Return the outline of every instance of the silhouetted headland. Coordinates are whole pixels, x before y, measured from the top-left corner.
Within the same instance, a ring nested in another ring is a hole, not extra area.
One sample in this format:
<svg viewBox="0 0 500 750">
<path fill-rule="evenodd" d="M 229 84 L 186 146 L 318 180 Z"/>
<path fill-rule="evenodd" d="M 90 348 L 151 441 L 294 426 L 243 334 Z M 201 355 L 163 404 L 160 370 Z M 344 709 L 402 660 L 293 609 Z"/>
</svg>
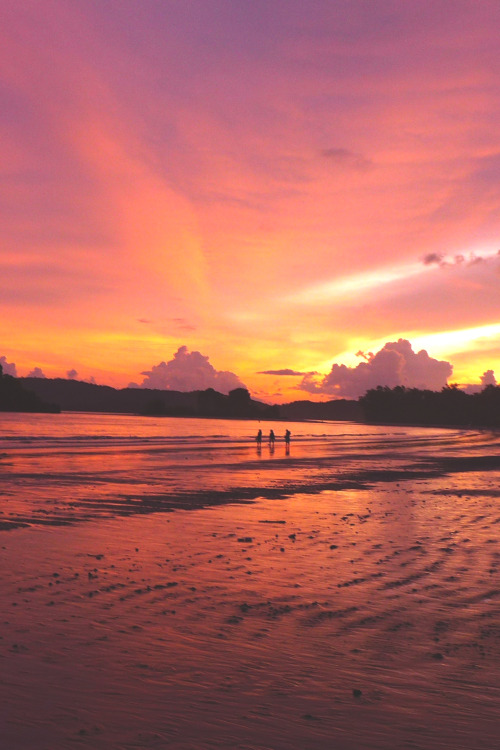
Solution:
<svg viewBox="0 0 500 750">
<path fill-rule="evenodd" d="M 126 413 L 155 416 L 232 418 L 253 419 L 279 419 L 279 408 L 251 399 L 249 392 L 243 388 L 238 388 L 225 395 L 218 392 L 211 388 L 204 390 L 185 392 L 170 390 L 160 390 L 133 388 L 117 389 L 111 387 L 64 379 L 20 378 L 21 381 L 41 398 L 58 403 L 63 411 Z"/>
<path fill-rule="evenodd" d="M 10 375 L 4 374 L 2 365 L 0 365 L 0 411 L 27 412 L 57 413 L 60 412 L 59 406 L 49 403 L 44 402 L 40 396 L 24 387 L 20 380 Z"/>
<path fill-rule="evenodd" d="M 468 394 L 453 385 L 436 391 L 398 386 L 392 388 L 380 386 L 370 390 L 358 400 L 335 399 L 326 402 L 298 401 L 280 405 L 269 405 L 251 398 L 249 392 L 243 388 L 234 389 L 227 396 L 211 388 L 188 392 L 134 388 L 119 389 L 69 379 L 15 378 L 4 374 L 0 409 L 6 411 L 70 411 L 124 413 L 157 416 L 303 421 L 308 420 L 327 420 L 393 424 L 500 427 L 500 386 L 489 385 L 476 394 Z"/>
<path fill-rule="evenodd" d="M 73 380 L 25 377 L 18 380 L 41 398 L 58 404 L 63 411 L 126 413 L 156 416 L 197 417 L 282 420 L 298 421 L 308 420 L 345 420 L 362 421 L 362 411 L 357 401 L 336 400 L 320 403 L 308 401 L 298 401 L 282 405 L 269 405 L 251 398 L 249 392 L 243 388 L 234 389 L 226 396 L 211 388 L 188 392 L 131 388 L 120 389 Z"/>
</svg>

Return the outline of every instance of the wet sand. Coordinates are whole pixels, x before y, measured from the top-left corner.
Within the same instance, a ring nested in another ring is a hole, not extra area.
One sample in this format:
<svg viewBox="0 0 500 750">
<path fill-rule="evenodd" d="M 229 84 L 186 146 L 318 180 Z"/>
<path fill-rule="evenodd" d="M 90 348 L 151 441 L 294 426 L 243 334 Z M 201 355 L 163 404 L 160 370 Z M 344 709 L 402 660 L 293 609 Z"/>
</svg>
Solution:
<svg viewBox="0 0 500 750">
<path fill-rule="evenodd" d="M 135 512 L 127 512 L 128 499 L 103 512 L 100 503 L 47 506 L 45 516 L 23 512 L 26 525 L 0 533 L 0 593 L 2 604 L 0 639 L 0 723 L 3 747 L 14 750 L 181 748 L 364 749 L 478 750 L 498 747 L 500 706 L 499 457 L 425 459 L 404 467 L 395 459 L 384 466 L 379 457 L 376 469 L 360 464 L 341 476 L 316 461 L 314 488 L 295 479 L 292 488 L 276 465 L 271 476 L 264 465 L 252 491 L 235 504 L 227 493 L 219 505 L 197 492 L 169 505 L 159 497 L 135 494 Z"/>
</svg>

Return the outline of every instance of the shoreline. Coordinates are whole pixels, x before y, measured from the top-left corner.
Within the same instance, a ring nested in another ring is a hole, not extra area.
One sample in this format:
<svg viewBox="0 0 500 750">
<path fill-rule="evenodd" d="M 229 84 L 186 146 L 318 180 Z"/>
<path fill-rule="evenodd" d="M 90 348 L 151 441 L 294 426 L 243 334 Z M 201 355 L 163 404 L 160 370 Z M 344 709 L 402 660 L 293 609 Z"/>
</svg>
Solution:
<svg viewBox="0 0 500 750">
<path fill-rule="evenodd" d="M 87 415 L 125 417 L 134 417 L 151 420 L 158 419 L 165 419 L 184 420 L 193 419 L 205 421 L 254 422 L 258 423 L 262 422 L 271 423 L 326 424 L 337 423 L 356 424 L 363 426 L 398 427 L 440 429 L 452 430 L 457 429 L 471 431 L 490 431 L 494 433 L 500 433 L 500 426 L 483 424 L 461 423 L 399 422 L 358 420 L 354 419 L 328 418 L 323 419 L 313 418 L 300 418 L 244 416 L 223 416 L 164 414 L 146 414 L 135 412 L 64 410 L 54 412 L 42 412 L 0 411 L 1 414 L 20 415 L 41 415 L 48 416 Z"/>
</svg>

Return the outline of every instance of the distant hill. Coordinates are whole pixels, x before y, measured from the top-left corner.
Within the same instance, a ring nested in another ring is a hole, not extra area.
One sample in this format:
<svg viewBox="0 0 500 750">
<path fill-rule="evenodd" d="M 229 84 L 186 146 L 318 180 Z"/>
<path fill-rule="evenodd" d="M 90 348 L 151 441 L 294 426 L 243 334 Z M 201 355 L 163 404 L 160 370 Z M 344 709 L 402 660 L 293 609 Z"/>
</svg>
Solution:
<svg viewBox="0 0 500 750">
<path fill-rule="evenodd" d="M 56 413 L 60 411 L 59 407 L 51 403 L 47 403 L 34 392 L 24 387 L 20 380 L 12 376 L 3 373 L 3 369 L 0 364 L 0 411 L 5 412 L 9 411 L 20 412 L 31 412 Z"/>
<path fill-rule="evenodd" d="M 206 390 L 187 392 L 131 388 L 117 389 L 107 386 L 91 384 L 75 380 L 24 377 L 17 380 L 35 393 L 40 399 L 57 404 L 65 411 L 128 413 L 163 416 L 195 416 L 229 418 L 304 420 L 362 420 L 362 412 L 357 401 L 340 400 L 318 403 L 305 400 L 279 406 L 271 406 L 252 399 L 246 389 L 238 388 L 225 395 L 210 388 Z"/>
<path fill-rule="evenodd" d="M 19 379 L 24 385 L 32 390 L 41 398 L 58 404 L 65 411 L 128 413 L 163 416 L 193 416 L 239 418 L 276 418 L 278 414 L 277 407 L 273 407 L 251 399 L 249 392 L 242 388 L 238 388 L 225 395 L 221 394 L 210 388 L 206 390 L 187 392 L 131 388 L 117 389 L 107 386 L 91 384 L 76 380 L 32 378 L 27 377 Z"/>
<path fill-rule="evenodd" d="M 70 411 L 125 413 L 160 416 L 232 418 L 293 421 L 320 420 L 437 425 L 467 425 L 500 426 L 500 386 L 488 386 L 477 394 L 469 395 L 454 386 L 448 386 L 437 392 L 399 386 L 394 388 L 380 387 L 370 390 L 358 401 L 341 399 L 322 402 L 303 400 L 271 406 L 252 399 L 246 389 L 238 387 L 225 396 L 211 388 L 201 391 L 187 392 L 133 388 L 118 389 L 69 379 L 17 378 L 3 374 L 0 366 L 0 411 L 30 411 L 37 412 Z"/>
</svg>

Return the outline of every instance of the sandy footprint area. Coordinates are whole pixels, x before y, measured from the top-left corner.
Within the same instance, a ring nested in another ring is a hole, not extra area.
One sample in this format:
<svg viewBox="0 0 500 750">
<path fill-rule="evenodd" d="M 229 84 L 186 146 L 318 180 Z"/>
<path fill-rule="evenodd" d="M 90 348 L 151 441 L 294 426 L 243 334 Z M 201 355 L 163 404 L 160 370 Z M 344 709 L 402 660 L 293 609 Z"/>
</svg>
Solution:
<svg viewBox="0 0 500 750">
<path fill-rule="evenodd" d="M 178 748 L 346 748 L 476 749 L 498 747 L 500 706 L 500 616 L 498 471 L 379 484 L 362 490 L 346 490 L 167 513 L 92 521 L 74 526 L 19 528 L 0 535 L 1 605 L 0 643 L 2 747 L 11 750 Z"/>
</svg>

